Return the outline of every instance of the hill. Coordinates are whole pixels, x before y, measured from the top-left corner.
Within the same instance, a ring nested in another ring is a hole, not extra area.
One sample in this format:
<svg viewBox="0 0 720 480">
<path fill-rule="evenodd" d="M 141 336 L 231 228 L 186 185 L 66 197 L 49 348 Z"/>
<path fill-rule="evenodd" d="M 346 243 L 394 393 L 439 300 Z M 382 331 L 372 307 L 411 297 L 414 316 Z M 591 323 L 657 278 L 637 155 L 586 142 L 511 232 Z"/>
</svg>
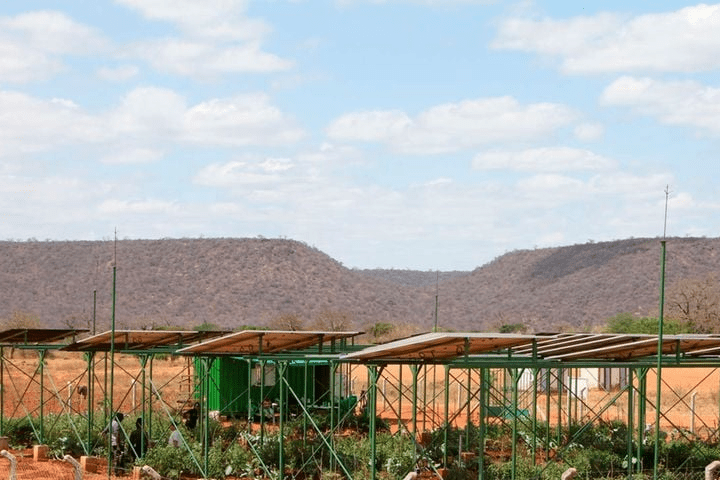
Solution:
<svg viewBox="0 0 720 480">
<path fill-rule="evenodd" d="M 604 323 L 608 317 L 625 311 L 649 316 L 657 312 L 660 269 L 660 242 L 656 239 L 636 239 L 510 252 L 471 272 L 423 272 L 400 270 L 350 270 L 325 254 L 305 244 L 293 240 L 256 238 L 252 239 L 181 239 L 98 241 L 0 242 L 0 318 L 39 317 L 43 326 L 91 327 L 93 315 L 93 291 L 97 291 L 96 318 L 98 332 L 109 327 L 112 308 L 112 258 L 117 257 L 116 320 L 117 328 L 142 328 L 164 326 L 194 327 L 206 322 L 232 329 L 244 325 L 268 326 L 284 315 L 298 316 L 309 329 L 322 315 L 337 315 L 352 320 L 352 328 L 365 329 L 378 322 L 413 325 L 419 332 L 432 329 L 437 289 L 439 326 L 447 329 L 477 331 L 493 330 L 504 324 L 525 323 L 532 331 L 585 330 Z M 668 286 L 683 278 L 697 278 L 720 270 L 720 239 L 668 238 L 667 269 Z"/>
</svg>

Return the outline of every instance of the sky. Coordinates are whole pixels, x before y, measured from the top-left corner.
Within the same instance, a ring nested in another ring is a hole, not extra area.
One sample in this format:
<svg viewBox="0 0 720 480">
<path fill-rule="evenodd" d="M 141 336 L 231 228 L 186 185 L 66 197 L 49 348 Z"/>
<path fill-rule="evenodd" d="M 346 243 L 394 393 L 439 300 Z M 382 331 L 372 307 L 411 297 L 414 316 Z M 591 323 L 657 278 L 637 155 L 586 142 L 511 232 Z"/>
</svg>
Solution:
<svg viewBox="0 0 720 480">
<path fill-rule="evenodd" d="M 630 238 L 670 236 L 720 236 L 720 169 L 720 5 L 675 1 L 604 2 L 433 0 L 28 0 L 0 3 L 0 240 L 75 240 L 246 237 L 294 239 L 317 248 L 348 267 L 431 270 L 473 270 L 510 251 Z"/>
</svg>

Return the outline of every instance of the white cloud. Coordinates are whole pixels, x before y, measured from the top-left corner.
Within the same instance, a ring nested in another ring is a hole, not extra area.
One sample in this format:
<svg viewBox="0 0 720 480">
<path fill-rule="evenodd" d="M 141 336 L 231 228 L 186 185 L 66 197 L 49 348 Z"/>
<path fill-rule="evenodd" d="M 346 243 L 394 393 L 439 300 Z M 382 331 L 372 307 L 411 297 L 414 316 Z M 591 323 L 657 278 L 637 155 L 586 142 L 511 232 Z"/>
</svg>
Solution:
<svg viewBox="0 0 720 480">
<path fill-rule="evenodd" d="M 412 118 L 403 112 L 395 110 L 351 113 L 343 115 L 331 123 L 326 130 L 328 137 L 339 140 L 374 141 L 384 143 L 403 153 L 432 154 L 459 151 L 464 149 L 506 141 L 523 141 L 541 138 L 576 119 L 576 114 L 564 105 L 549 103 L 522 105 L 512 97 L 484 98 L 434 106 Z"/>
<path fill-rule="evenodd" d="M 270 30 L 266 22 L 246 17 L 247 2 L 242 0 L 213 0 L 202 2 L 191 0 L 116 0 L 116 2 L 139 11 L 144 17 L 152 20 L 169 22 L 177 26 L 182 35 L 158 40 L 139 42 L 128 48 L 129 53 L 145 60 L 158 70 L 175 74 L 205 79 L 228 73 L 263 73 L 289 70 L 294 63 L 261 49 L 261 40 Z"/>
<path fill-rule="evenodd" d="M 74 21 L 63 13 L 51 11 L 38 11 L 26 13 L 11 17 L 0 15 L 0 81 L 12 83 L 22 83 L 49 78 L 66 68 L 62 61 L 62 55 L 79 55 L 97 51 L 105 47 L 106 40 L 92 28 Z"/>
<path fill-rule="evenodd" d="M 714 134 L 720 134 L 720 88 L 704 86 L 694 81 L 661 81 L 648 78 L 623 77 L 616 80 L 604 90 L 601 99 L 604 104 L 630 107 L 639 113 L 657 117 L 661 122 L 672 125 L 689 126 L 702 128 Z"/>
<path fill-rule="evenodd" d="M 280 110 L 269 103 L 269 97 L 264 94 L 247 94 L 225 99 L 215 99 L 193 106 L 184 113 L 185 130 L 184 139 L 193 143 L 234 146 L 253 145 L 262 145 L 295 142 L 303 136 L 303 131 L 299 128 Z"/>
<path fill-rule="evenodd" d="M 588 142 L 592 142 L 601 139 L 604 134 L 604 128 L 601 124 L 593 123 L 586 123 L 577 126 L 574 130 L 574 134 L 577 139 L 581 141 Z"/>
<path fill-rule="evenodd" d="M 173 202 L 158 200 L 130 201 L 109 199 L 102 202 L 97 208 L 99 213 L 104 215 L 143 214 L 141 215 L 162 214 L 168 214 L 177 209 Z"/>
<path fill-rule="evenodd" d="M 720 37 L 716 34 L 720 26 L 720 5 L 699 4 L 671 12 L 647 14 L 630 17 L 606 13 L 601 13 L 594 16 L 581 16 L 560 20 L 551 19 L 509 18 L 500 23 L 498 34 L 492 44 L 492 48 L 519 50 L 560 58 L 562 70 L 567 73 L 577 74 L 641 70 L 689 72 L 714 70 L 720 67 Z"/>
<path fill-rule="evenodd" d="M 199 185 L 226 188 L 232 188 L 252 186 L 256 188 L 273 184 L 277 182 L 281 179 L 277 171 L 269 171 L 254 163 L 242 161 L 233 161 L 222 164 L 211 164 L 201 169 L 195 177 L 194 181 Z"/>
<path fill-rule="evenodd" d="M 136 56 L 144 59 L 158 70 L 180 75 L 199 78 L 212 78 L 221 74 L 236 73 L 262 73 L 288 70 L 293 66 L 292 62 L 282 59 L 275 55 L 261 51 L 258 42 L 250 42 L 242 44 L 220 45 L 204 40 L 167 39 L 137 44 L 130 49 Z"/>
<path fill-rule="evenodd" d="M 331 138 L 346 140 L 358 140 L 371 142 L 378 141 L 387 141 L 402 135 L 412 127 L 412 120 L 404 112 L 396 110 L 389 111 L 374 111 L 345 114 L 334 121 L 327 129 L 326 133 Z"/>
<path fill-rule="evenodd" d="M 115 67 L 103 67 L 98 69 L 97 74 L 98 78 L 106 81 L 119 82 L 125 81 L 137 76 L 139 72 L 139 68 L 134 65 L 122 65 Z"/>
<path fill-rule="evenodd" d="M 108 135 L 94 117 L 84 112 L 71 102 L 57 99 L 48 101 L 38 99 L 22 93 L 10 91 L 0 91 L 0 156 L 11 154 L 37 152 L 59 146 L 77 143 L 91 143 L 106 139 Z"/>
<path fill-rule="evenodd" d="M 43 100 L 16 91 L 0 91 L 0 156 L 47 151 L 71 145 L 104 145 L 108 147 L 100 157 L 102 161 L 109 163 L 136 163 L 156 161 L 170 145 L 193 144 L 225 147 L 255 145 L 276 145 L 292 143 L 300 139 L 304 134 L 294 121 L 273 105 L 265 94 L 247 94 L 224 99 L 212 99 L 188 107 L 184 97 L 169 89 L 150 87 L 131 90 L 115 108 L 105 113 L 91 114 L 68 99 Z"/>
<path fill-rule="evenodd" d="M 246 18 L 247 0 L 207 0 L 203 1 L 189 0 L 114 0 L 118 3 L 139 11 L 145 18 L 173 23 L 190 36 L 197 37 L 232 40 L 257 40 L 270 31 L 270 26 L 259 20 Z"/>
<path fill-rule="evenodd" d="M 553 147 L 551 148 L 538 148 L 519 151 L 496 151 L 486 152 L 476 155 L 472 162 L 472 167 L 479 170 L 500 169 L 523 171 L 546 172 L 609 170 L 616 167 L 617 162 L 587 150 L 567 147 Z"/>
<path fill-rule="evenodd" d="M 163 158 L 165 154 L 163 151 L 149 148 L 135 148 L 133 149 L 121 149 L 110 153 L 101 158 L 102 163 L 115 165 L 124 164 L 139 164 L 155 162 Z"/>
</svg>

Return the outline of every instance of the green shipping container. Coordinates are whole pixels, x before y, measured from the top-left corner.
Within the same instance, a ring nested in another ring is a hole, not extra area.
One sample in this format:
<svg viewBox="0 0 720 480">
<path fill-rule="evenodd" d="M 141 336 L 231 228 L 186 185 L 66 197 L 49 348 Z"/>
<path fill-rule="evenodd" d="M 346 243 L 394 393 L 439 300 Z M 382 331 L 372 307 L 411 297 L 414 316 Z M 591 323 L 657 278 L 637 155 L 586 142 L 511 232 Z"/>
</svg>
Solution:
<svg viewBox="0 0 720 480">
<path fill-rule="evenodd" d="M 210 411 L 217 411 L 222 415 L 241 418 L 248 418 L 248 408 L 252 409 L 254 415 L 259 415 L 264 398 L 266 406 L 280 403 L 280 392 L 277 374 L 277 366 L 268 360 L 265 364 L 264 375 L 260 362 L 254 361 L 250 363 L 247 359 L 232 357 L 218 357 L 213 360 L 209 374 L 208 398 Z M 298 411 L 300 403 L 297 399 L 304 400 L 306 405 L 330 405 L 330 362 L 313 360 L 308 362 L 290 362 L 285 375 L 292 393 L 286 388 L 288 412 Z M 200 398 L 200 387 L 203 377 L 202 359 L 195 358 L 195 372 L 196 398 Z M 336 383 L 336 389 L 340 390 L 341 386 Z M 251 404 L 247 403 L 250 394 Z"/>
</svg>

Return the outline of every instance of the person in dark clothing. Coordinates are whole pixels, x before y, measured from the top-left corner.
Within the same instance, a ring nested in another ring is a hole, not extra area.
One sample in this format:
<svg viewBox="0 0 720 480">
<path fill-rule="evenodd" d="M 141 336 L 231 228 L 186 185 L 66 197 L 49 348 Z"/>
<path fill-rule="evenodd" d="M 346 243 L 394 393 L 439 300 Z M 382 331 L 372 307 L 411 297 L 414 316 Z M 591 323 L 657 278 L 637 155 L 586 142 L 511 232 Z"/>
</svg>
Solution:
<svg viewBox="0 0 720 480">
<path fill-rule="evenodd" d="M 187 429 L 192 431 L 196 427 L 199 415 L 200 406 L 199 402 L 195 402 L 192 408 L 186 411 L 183 415 L 185 419 L 185 425 Z"/>
<path fill-rule="evenodd" d="M 131 432 L 130 437 L 130 443 L 132 447 L 132 453 L 136 459 L 144 456 L 147 449 L 149 440 L 147 435 L 143 428 L 143 422 L 142 418 L 137 418 L 136 423 L 136 428 Z"/>
</svg>

